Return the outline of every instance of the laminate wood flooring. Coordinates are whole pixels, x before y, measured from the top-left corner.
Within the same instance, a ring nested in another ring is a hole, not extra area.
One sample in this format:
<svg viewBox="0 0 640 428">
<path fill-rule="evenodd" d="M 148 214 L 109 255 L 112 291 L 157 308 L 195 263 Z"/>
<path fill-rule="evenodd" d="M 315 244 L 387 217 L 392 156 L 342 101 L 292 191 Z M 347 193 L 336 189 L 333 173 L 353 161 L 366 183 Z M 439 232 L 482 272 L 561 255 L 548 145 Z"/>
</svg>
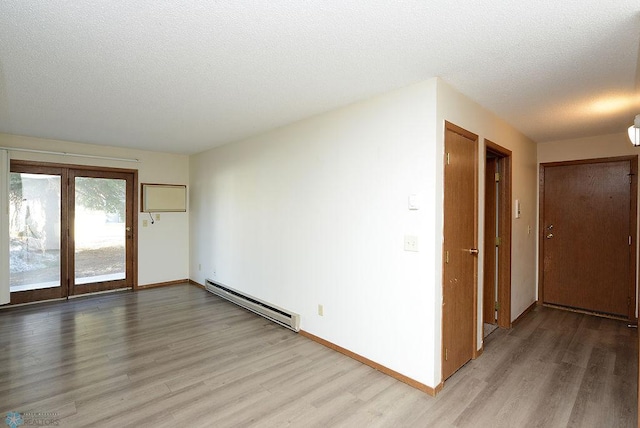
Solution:
<svg viewBox="0 0 640 428">
<path fill-rule="evenodd" d="M 33 421 L 55 420 L 62 427 L 178 427 L 336 427 L 637 427 L 637 333 L 622 322 L 540 307 L 530 313 L 512 330 L 498 329 L 487 338 L 483 355 L 463 367 L 447 381 L 442 392 L 435 398 L 240 308 L 194 286 L 188 284 L 135 292 L 116 293 L 0 310 L 0 420 L 10 411 L 22 412 Z"/>
</svg>

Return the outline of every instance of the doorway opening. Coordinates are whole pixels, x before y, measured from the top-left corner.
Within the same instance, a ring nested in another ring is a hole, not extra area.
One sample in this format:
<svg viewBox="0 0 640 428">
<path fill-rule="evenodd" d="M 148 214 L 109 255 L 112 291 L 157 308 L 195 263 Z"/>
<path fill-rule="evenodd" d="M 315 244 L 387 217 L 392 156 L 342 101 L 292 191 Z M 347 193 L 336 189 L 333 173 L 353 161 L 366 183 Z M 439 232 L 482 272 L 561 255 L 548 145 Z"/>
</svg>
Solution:
<svg viewBox="0 0 640 428">
<path fill-rule="evenodd" d="M 10 237 L 10 288 L 11 304 L 16 304 L 69 297 L 87 293 L 135 287 L 136 283 L 136 245 L 134 225 L 137 221 L 136 200 L 137 171 L 131 170 L 40 163 L 12 160 L 11 164 L 9 193 Z"/>
<path fill-rule="evenodd" d="M 483 295 L 483 329 L 485 337 L 498 327 L 505 328 L 511 328 L 511 236 L 512 226 L 511 213 L 512 209 L 511 170 L 511 151 L 485 139 L 485 215 Z"/>
</svg>

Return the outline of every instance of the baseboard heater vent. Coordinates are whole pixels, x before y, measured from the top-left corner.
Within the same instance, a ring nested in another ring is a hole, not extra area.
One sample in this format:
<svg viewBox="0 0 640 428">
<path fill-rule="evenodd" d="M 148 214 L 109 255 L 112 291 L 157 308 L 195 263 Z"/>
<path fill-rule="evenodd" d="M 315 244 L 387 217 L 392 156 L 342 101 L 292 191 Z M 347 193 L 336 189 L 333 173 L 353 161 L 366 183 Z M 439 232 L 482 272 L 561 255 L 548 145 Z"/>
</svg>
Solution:
<svg viewBox="0 0 640 428">
<path fill-rule="evenodd" d="M 205 286 L 208 291 L 214 294 L 240 306 L 266 318 L 285 327 L 297 332 L 299 331 L 299 315 L 270 304 L 231 288 L 212 281 L 206 278 Z"/>
</svg>

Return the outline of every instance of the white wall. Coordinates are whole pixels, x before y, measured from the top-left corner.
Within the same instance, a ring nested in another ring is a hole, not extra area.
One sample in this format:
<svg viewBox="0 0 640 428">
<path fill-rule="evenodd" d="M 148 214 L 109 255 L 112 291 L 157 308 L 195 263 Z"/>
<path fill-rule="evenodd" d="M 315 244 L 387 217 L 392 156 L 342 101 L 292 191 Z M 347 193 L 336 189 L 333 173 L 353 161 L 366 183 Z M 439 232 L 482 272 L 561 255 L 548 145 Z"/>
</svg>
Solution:
<svg viewBox="0 0 640 428">
<path fill-rule="evenodd" d="M 435 84 L 432 80 L 343 108 L 240 142 L 220 147 L 191 158 L 191 278 L 201 283 L 208 277 L 300 314 L 301 328 L 426 384 L 435 386 L 433 352 L 435 337 L 433 317 L 434 297 L 434 241 L 438 238 L 433 227 L 436 208 L 434 204 L 436 163 L 433 119 L 435 115 Z M 416 253 L 404 251 L 404 234 L 418 235 L 420 251 Z M 408 195 L 417 193 L 423 201 L 420 211 L 408 211 Z M 317 315 L 317 304 L 324 305 L 324 317 Z"/>
<path fill-rule="evenodd" d="M 444 156 L 444 120 L 448 121 L 478 135 L 480 143 L 478 176 L 479 194 L 479 226 L 478 243 L 484 242 L 484 211 L 485 139 L 512 151 L 512 198 L 521 200 L 521 218 L 515 219 L 512 212 L 511 318 L 512 321 L 536 300 L 536 243 L 537 183 L 536 144 L 492 113 L 459 92 L 443 81 L 439 79 L 437 94 L 437 140 L 439 157 Z M 482 314 L 483 266 L 484 257 L 481 250 L 478 260 L 478 314 Z M 437 163 L 439 198 L 443 199 L 442 186 L 443 174 L 442 163 Z M 478 322 L 478 350 L 482 345 L 482 320 L 480 315 Z M 442 214 L 437 217 L 437 230 L 442 230 Z M 441 283 L 441 272 L 436 271 L 435 283 Z M 442 300 L 442 288 L 436 288 L 437 299 Z M 441 253 L 435 253 L 440 257 L 437 265 L 441 267 Z M 441 316 L 436 319 L 441 322 Z"/>
<path fill-rule="evenodd" d="M 514 196 L 522 200 L 523 218 L 514 222 L 513 319 L 535 300 L 535 232 L 527 236 L 527 224 L 535 225 L 536 157 L 534 144 L 485 110 L 436 78 L 278 129 L 268 133 L 191 156 L 191 278 L 201 283 L 208 277 L 301 314 L 301 328 L 434 388 L 440 382 L 442 267 L 442 196 L 443 120 L 449 120 L 514 151 Z M 417 253 L 403 251 L 403 235 L 417 235 L 419 248 Z M 412 192 L 418 195 L 422 205 L 418 211 L 408 211 L 407 200 Z M 317 304 L 324 305 L 324 317 L 317 315 Z"/>
<path fill-rule="evenodd" d="M 538 144 L 537 149 L 538 163 L 542 163 L 586 159 L 591 159 L 630 155 L 637 156 L 640 152 L 640 148 L 634 147 L 630 142 L 626 130 L 625 132 L 614 134 L 548 142 Z"/>
<path fill-rule="evenodd" d="M 137 169 L 139 183 L 189 184 L 189 156 L 126 149 L 111 147 L 0 134 L 0 146 L 8 147 L 67 152 L 114 157 L 140 159 L 140 163 L 93 159 L 56 155 L 50 155 L 13 151 L 9 152 L 12 159 L 132 169 Z M 187 213 L 162 213 L 161 220 L 148 227 L 142 227 L 142 220 L 149 218 L 147 214 L 139 213 L 138 224 L 138 285 L 144 285 L 186 279 L 188 278 L 189 242 L 189 218 Z"/>
</svg>

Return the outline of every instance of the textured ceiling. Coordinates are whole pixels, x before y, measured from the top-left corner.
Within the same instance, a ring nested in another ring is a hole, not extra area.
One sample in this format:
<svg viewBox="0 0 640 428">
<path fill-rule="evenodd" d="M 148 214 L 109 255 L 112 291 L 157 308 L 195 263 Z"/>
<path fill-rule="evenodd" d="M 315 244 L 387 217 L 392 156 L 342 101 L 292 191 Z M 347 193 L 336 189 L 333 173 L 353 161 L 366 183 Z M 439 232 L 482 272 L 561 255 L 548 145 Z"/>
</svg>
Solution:
<svg viewBox="0 0 640 428">
<path fill-rule="evenodd" d="M 640 110 L 637 63 L 640 37 L 640 0 L 542 0 L 534 2 L 509 2 L 494 0 L 432 1 L 331 0 L 211 1 L 115 0 L 1 0 L 0 5 L 0 132 L 72 141 L 192 154 L 437 75 L 538 142 L 625 131 Z"/>
</svg>

